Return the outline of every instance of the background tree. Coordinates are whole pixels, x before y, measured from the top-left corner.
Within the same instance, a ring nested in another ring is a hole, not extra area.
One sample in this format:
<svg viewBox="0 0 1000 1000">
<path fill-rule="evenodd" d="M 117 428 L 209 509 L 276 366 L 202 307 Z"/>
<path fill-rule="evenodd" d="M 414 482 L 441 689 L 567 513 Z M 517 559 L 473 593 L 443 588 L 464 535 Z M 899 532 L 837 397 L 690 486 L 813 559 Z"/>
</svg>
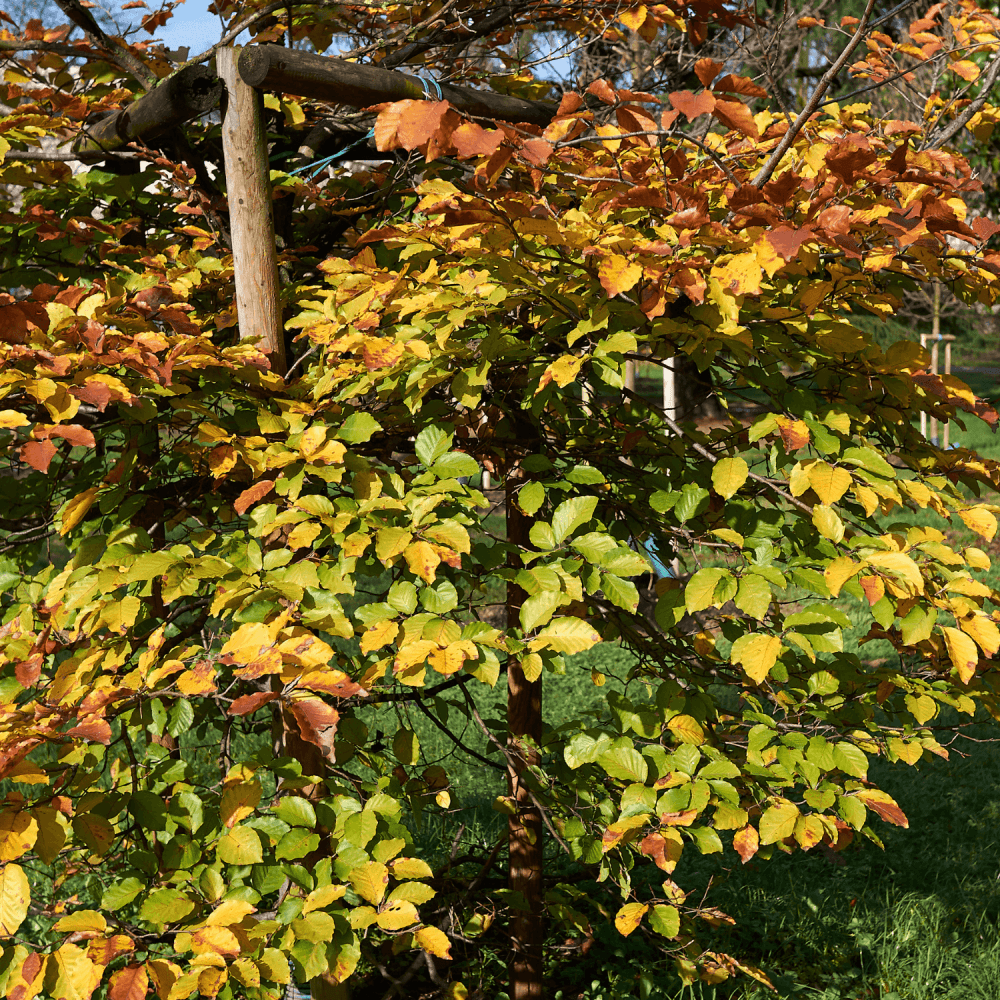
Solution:
<svg viewBox="0 0 1000 1000">
<path fill-rule="evenodd" d="M 965 450 L 939 452 L 912 426 L 914 414 L 997 416 L 957 380 L 930 376 L 916 344 L 874 345 L 854 316 L 890 317 L 909 287 L 940 281 L 963 301 L 992 305 L 999 260 L 987 246 L 998 225 L 969 213 L 980 187 L 957 145 L 981 142 L 998 114 L 987 99 L 1000 62 L 997 18 L 969 3 L 935 9 L 890 36 L 872 3 L 835 29 L 708 4 L 629 8 L 533 3 L 508 7 L 313 7 L 221 6 L 229 39 L 249 24 L 326 49 L 348 38 L 350 57 L 551 101 L 544 126 L 474 119 L 434 94 L 369 109 L 377 161 L 286 174 L 325 110 L 285 95 L 266 95 L 289 367 L 282 372 L 235 313 L 220 134 L 215 116 L 132 145 L 137 173 L 70 169 L 35 157 L 46 135 L 69 140 L 174 70 L 162 50 L 123 41 L 68 43 L 65 27 L 0 37 L 18 70 L 8 77 L 0 181 L 27 189 L 21 204 L 2 216 L 7 280 L 31 291 L 0 299 L 4 530 L 0 775 L 9 782 L 0 816 L 0 917 L 7 996 L 91 997 L 275 996 L 290 977 L 398 995 L 417 988 L 444 996 L 541 996 L 544 974 L 584 964 L 599 920 L 648 941 L 651 971 L 672 968 L 687 982 L 766 973 L 705 944 L 705 929 L 728 918 L 673 878 L 683 857 L 734 850 L 741 860 L 878 836 L 876 821 L 906 826 L 903 810 L 867 777 L 870 756 L 908 763 L 942 753 L 940 709 L 998 712 L 991 658 L 1000 645 L 985 551 L 951 544 L 933 523 L 955 518 L 991 540 L 998 508 L 976 497 L 997 484 L 998 466 Z M 745 398 L 766 401 L 752 422 L 729 416 L 710 428 L 675 416 L 624 386 L 627 361 L 685 357 L 723 410 Z M 930 90 L 914 121 L 830 91 L 853 73 L 884 88 L 909 71 Z M 535 77 L 528 63 L 549 44 L 565 44 L 567 73 L 586 73 L 584 54 L 610 68 L 582 94 Z M 812 67 L 818 52 L 829 56 L 815 87 L 778 97 L 774 66 Z M 604 643 L 624 653 L 619 677 L 583 672 L 575 656 Z M 655 584 L 656 609 L 639 609 L 651 554 L 684 570 Z M 509 827 L 497 830 L 467 793 L 474 779 Z M 894 660 L 866 663 L 860 642 L 890 641 Z M 672 56 L 651 70 L 635 38 Z M 474 486 L 483 467 L 502 485 L 489 495 Z"/>
</svg>

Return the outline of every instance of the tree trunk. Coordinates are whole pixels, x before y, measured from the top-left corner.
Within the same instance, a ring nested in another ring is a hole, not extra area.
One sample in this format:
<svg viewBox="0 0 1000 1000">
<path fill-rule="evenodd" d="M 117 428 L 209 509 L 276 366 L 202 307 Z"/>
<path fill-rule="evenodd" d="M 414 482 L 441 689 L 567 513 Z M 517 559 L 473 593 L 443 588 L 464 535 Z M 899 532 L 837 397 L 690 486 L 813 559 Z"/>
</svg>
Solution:
<svg viewBox="0 0 1000 1000">
<path fill-rule="evenodd" d="M 528 682 L 518 659 L 509 655 L 507 668 L 508 690 L 507 716 L 509 747 L 508 782 L 517 812 L 509 818 L 509 888 L 523 895 L 529 910 L 512 909 L 510 930 L 513 953 L 509 971 L 509 992 L 511 1000 L 541 1000 L 543 993 L 542 928 L 543 876 L 542 818 L 521 778 L 526 766 L 539 763 L 537 751 L 526 749 L 519 737 L 526 736 L 537 742 L 542 736 L 542 679 Z M 530 521 L 515 505 L 515 489 L 524 476 L 512 469 L 506 478 L 506 521 L 508 542 L 520 548 L 527 545 Z M 527 594 L 515 583 L 507 583 L 507 628 L 518 622 L 521 606 Z M 513 568 L 523 568 L 517 552 L 512 552 L 507 563 Z"/>
</svg>

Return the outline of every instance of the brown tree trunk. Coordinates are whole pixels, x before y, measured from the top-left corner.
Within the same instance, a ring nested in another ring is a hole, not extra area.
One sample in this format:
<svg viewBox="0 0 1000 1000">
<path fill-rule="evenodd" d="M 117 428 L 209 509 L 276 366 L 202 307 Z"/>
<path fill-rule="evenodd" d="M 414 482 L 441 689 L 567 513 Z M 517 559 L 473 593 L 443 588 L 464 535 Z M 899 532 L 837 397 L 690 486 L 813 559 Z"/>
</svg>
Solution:
<svg viewBox="0 0 1000 1000">
<path fill-rule="evenodd" d="M 509 758 L 508 777 L 510 794 L 514 800 L 517 812 L 509 819 L 509 888 L 523 895 L 529 910 L 514 909 L 511 914 L 510 931 L 513 953 L 509 971 L 509 992 L 511 1000 L 540 1000 L 543 996 L 542 926 L 543 878 L 542 818 L 521 778 L 526 766 L 539 763 L 537 751 L 526 749 L 520 738 L 526 736 L 538 743 L 542 734 L 542 679 L 530 682 L 526 679 L 519 660 L 509 655 L 507 668 L 508 688 L 507 714 Z M 527 546 L 530 521 L 515 505 L 515 488 L 521 480 L 519 473 L 512 469 L 506 479 L 506 521 L 508 542 L 518 547 Z M 526 593 L 514 583 L 507 583 L 507 627 L 516 625 Z M 515 551 L 507 562 L 513 569 L 523 566 Z"/>
</svg>

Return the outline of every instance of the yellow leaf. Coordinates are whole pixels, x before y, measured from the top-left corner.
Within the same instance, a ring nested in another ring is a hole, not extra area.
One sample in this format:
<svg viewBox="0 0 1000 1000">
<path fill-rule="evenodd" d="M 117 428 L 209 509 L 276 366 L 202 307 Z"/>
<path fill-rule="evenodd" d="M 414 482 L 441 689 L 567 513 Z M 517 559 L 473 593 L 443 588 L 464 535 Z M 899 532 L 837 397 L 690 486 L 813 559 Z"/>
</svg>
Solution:
<svg viewBox="0 0 1000 1000">
<path fill-rule="evenodd" d="M 51 956 L 55 960 L 57 972 L 55 984 L 51 990 L 52 1000 L 88 1000 L 101 980 L 103 968 L 94 964 L 83 949 L 71 943 L 65 943 Z"/>
<path fill-rule="evenodd" d="M 64 933 L 94 931 L 102 934 L 107 928 L 107 922 L 104 916 L 95 910 L 80 910 L 61 918 L 54 926 L 54 929 Z"/>
<path fill-rule="evenodd" d="M 973 617 L 959 621 L 961 628 L 976 641 L 988 657 L 992 657 L 1000 648 L 1000 631 L 995 623 L 989 618 L 984 615 L 974 615 Z"/>
<path fill-rule="evenodd" d="M 647 9 L 644 5 L 638 7 L 629 9 L 619 13 L 618 18 L 626 27 L 632 31 L 639 31 L 646 19 Z"/>
<path fill-rule="evenodd" d="M 675 715 L 667 721 L 667 728 L 680 742 L 695 745 L 700 745 L 705 742 L 705 733 L 700 723 L 690 715 Z"/>
<path fill-rule="evenodd" d="M 303 916 L 310 912 L 323 909 L 331 903 L 343 897 L 346 892 L 346 885 L 326 885 L 311 891 L 306 898 L 302 911 Z"/>
<path fill-rule="evenodd" d="M 643 917 L 649 911 L 649 905 L 640 903 L 628 903 L 621 907 L 615 918 L 616 929 L 624 936 L 630 935 L 639 925 Z"/>
<path fill-rule="evenodd" d="M 770 240 L 765 236 L 761 236 L 754 245 L 754 251 L 758 261 L 763 270 L 771 277 L 786 264 L 784 259 L 778 254 Z"/>
<path fill-rule="evenodd" d="M 436 927 L 425 926 L 416 931 L 415 936 L 418 945 L 425 951 L 439 958 L 450 960 L 450 942 L 446 934 Z"/>
<path fill-rule="evenodd" d="M 395 639 L 399 628 L 398 623 L 393 620 L 388 620 L 376 623 L 366 629 L 362 636 L 360 646 L 362 653 L 368 653 L 381 648 Z"/>
<path fill-rule="evenodd" d="M 436 567 L 440 564 L 440 557 L 431 545 L 423 541 L 418 541 L 406 547 L 404 554 L 410 569 L 413 573 L 429 584 L 434 583 Z"/>
<path fill-rule="evenodd" d="M 721 286 L 735 296 L 747 294 L 758 295 L 761 289 L 762 268 L 756 252 L 751 251 L 733 256 L 724 266 L 712 268 L 711 275 L 718 280 Z"/>
<path fill-rule="evenodd" d="M 951 660 L 957 671 L 962 682 L 967 685 L 974 675 L 978 661 L 978 651 L 972 638 L 955 628 L 942 626 L 941 630 L 944 636 L 946 647 Z"/>
<path fill-rule="evenodd" d="M 240 900 L 229 900 L 223 902 L 213 910 L 204 922 L 204 926 L 224 926 L 234 924 L 238 924 L 248 915 L 255 912 L 255 908 L 251 903 Z M 339 887 L 343 895 L 343 887 Z"/>
<path fill-rule="evenodd" d="M 535 391 L 535 395 L 542 391 L 549 382 L 554 381 L 559 387 L 563 387 L 575 381 L 582 365 L 587 357 L 578 357 L 571 355 L 564 355 L 548 366 L 543 374 Z"/>
<path fill-rule="evenodd" d="M 866 516 L 871 516 L 879 506 L 879 502 L 878 495 L 869 487 L 855 484 L 854 495 L 865 511 Z"/>
<path fill-rule="evenodd" d="M 759 840 L 761 845 L 765 845 L 778 842 L 793 834 L 800 813 L 798 807 L 790 802 L 779 800 L 777 804 L 770 807 L 762 814 L 758 825 L 759 829 Z"/>
<path fill-rule="evenodd" d="M 987 540 L 992 540 L 997 530 L 997 519 L 991 512 L 982 507 L 972 507 L 958 512 L 960 517 L 967 526 Z"/>
<path fill-rule="evenodd" d="M 383 864 L 372 861 L 358 866 L 350 872 L 349 878 L 353 887 L 357 894 L 370 903 L 377 905 L 381 902 L 385 895 L 388 882 L 388 868 Z"/>
<path fill-rule="evenodd" d="M 743 636 L 734 641 L 730 656 L 731 662 L 741 665 L 750 678 L 757 684 L 762 683 L 775 663 L 782 648 L 780 637 L 757 633 Z"/>
<path fill-rule="evenodd" d="M 71 498 L 63 507 L 60 513 L 61 523 L 59 534 L 63 536 L 73 529 L 81 521 L 92 506 L 100 487 L 95 486 Z"/>
<path fill-rule="evenodd" d="M 438 673 L 449 675 L 457 672 L 462 669 L 467 658 L 475 658 L 477 654 L 474 644 L 467 640 L 460 640 L 449 644 L 444 649 L 437 649 L 431 652 L 428 658 L 429 663 Z"/>
<path fill-rule="evenodd" d="M 922 594 L 924 589 L 923 578 L 918 567 L 908 555 L 898 552 L 876 552 L 867 556 L 866 561 L 871 565 L 889 574 L 904 585 L 906 590 L 912 594 Z"/>
<path fill-rule="evenodd" d="M 537 653 L 529 653 L 522 656 L 520 663 L 523 674 L 528 682 L 533 682 L 541 676 L 543 668 L 543 662 L 541 656 Z"/>
<path fill-rule="evenodd" d="M 749 470 L 747 463 L 740 457 L 724 458 L 716 463 L 712 470 L 712 481 L 715 491 L 728 500 L 741 488 L 748 478 Z"/>
<path fill-rule="evenodd" d="M 968 547 L 964 553 L 967 564 L 973 568 L 987 570 L 991 569 L 991 558 L 982 550 L 975 547 Z"/>
<path fill-rule="evenodd" d="M 405 900 L 394 900 L 387 903 L 378 915 L 376 923 L 382 930 L 395 931 L 411 925 L 419 920 L 419 914 L 413 903 Z"/>
<path fill-rule="evenodd" d="M 376 533 L 376 554 L 378 559 L 386 564 L 405 550 L 412 540 L 412 533 L 406 529 L 391 526 L 378 529 Z"/>
<path fill-rule="evenodd" d="M 824 579 L 833 597 L 837 597 L 844 583 L 858 573 L 863 565 L 846 556 L 841 556 L 830 563 L 824 572 Z"/>
<path fill-rule="evenodd" d="M 27 914 L 31 897 L 29 883 L 22 868 L 15 864 L 7 864 L 0 873 L 0 936 L 12 936 L 20 926 Z"/>
<path fill-rule="evenodd" d="M 601 284 L 610 298 L 631 290 L 638 282 L 642 274 L 642 269 L 637 263 L 631 263 L 623 256 L 612 253 L 603 259 L 599 268 L 599 276 Z"/>
<path fill-rule="evenodd" d="M 811 487 L 820 499 L 821 503 L 828 506 L 837 502 L 852 485 L 852 478 L 849 472 L 843 468 L 830 466 L 827 462 L 818 461 L 811 466 L 808 473 Z"/>
<path fill-rule="evenodd" d="M 28 812 L 5 811 L 0 817 L 0 861 L 11 861 L 20 857 L 33 847 L 38 837 L 38 824 L 34 817 Z"/>
<path fill-rule="evenodd" d="M 225 827 L 230 828 L 253 813 L 261 798 L 262 790 L 261 786 L 257 781 L 251 782 L 242 782 L 224 789 L 220 802 L 220 816 Z"/>
<path fill-rule="evenodd" d="M 813 524 L 823 537 L 839 543 L 844 538 L 844 525 L 838 515 L 828 506 L 820 504 L 813 508 L 812 517 Z"/>
<path fill-rule="evenodd" d="M 28 425 L 29 421 L 24 415 L 15 410 L 4 409 L 6 410 L 0 410 L 0 428 L 11 429 Z"/>
</svg>

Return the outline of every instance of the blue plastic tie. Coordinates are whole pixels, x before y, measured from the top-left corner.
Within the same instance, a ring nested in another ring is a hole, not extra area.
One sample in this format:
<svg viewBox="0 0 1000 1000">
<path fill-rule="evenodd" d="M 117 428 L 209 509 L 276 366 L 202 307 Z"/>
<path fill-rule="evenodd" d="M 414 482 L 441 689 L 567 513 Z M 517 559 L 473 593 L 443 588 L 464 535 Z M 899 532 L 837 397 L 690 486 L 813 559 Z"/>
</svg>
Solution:
<svg viewBox="0 0 1000 1000">
<path fill-rule="evenodd" d="M 310 179 L 314 178 L 324 168 L 342 158 L 353 149 L 365 143 L 374 137 L 374 127 L 372 127 L 366 135 L 330 156 L 320 161 L 305 165 L 294 170 L 290 171 L 290 176 L 308 171 L 312 171 Z"/>
<path fill-rule="evenodd" d="M 443 94 L 442 89 L 437 80 L 430 76 L 426 76 L 421 74 L 417 74 L 417 79 L 419 79 L 423 87 L 426 99 L 431 97 L 431 87 L 433 87 L 438 101 L 443 100 Z"/>
</svg>

